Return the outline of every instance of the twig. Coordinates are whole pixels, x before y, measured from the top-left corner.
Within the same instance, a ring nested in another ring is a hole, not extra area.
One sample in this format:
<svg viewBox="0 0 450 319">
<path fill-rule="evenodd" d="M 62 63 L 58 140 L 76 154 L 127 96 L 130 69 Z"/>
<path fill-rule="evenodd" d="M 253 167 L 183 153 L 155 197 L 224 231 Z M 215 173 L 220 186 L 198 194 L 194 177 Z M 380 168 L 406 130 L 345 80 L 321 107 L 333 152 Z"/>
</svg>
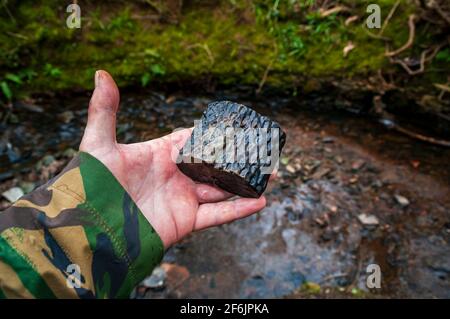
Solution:
<svg viewBox="0 0 450 319">
<path fill-rule="evenodd" d="M 138 20 L 146 20 L 157 21 L 161 18 L 160 17 L 159 15 L 133 15 L 132 18 Z"/>
<path fill-rule="evenodd" d="M 382 35 L 385 29 L 400 3 L 400 0 L 397 0 L 397 1 L 392 8 L 389 13 L 385 20 L 381 29 L 379 33 L 377 34 L 380 36 Z"/>
<path fill-rule="evenodd" d="M 272 67 L 274 60 L 272 60 L 267 67 L 260 82 L 257 91 L 256 89 L 256 94 L 259 95 L 267 79 L 269 73 Z"/>
<path fill-rule="evenodd" d="M 346 27 L 347 26 L 350 25 L 350 24 L 360 18 L 359 17 L 358 15 L 354 15 L 346 19 L 344 23 Z"/>
<path fill-rule="evenodd" d="M 146 3 L 150 5 L 154 10 L 158 12 L 159 15 L 160 13 L 161 15 L 162 11 L 161 5 L 159 5 L 155 3 L 153 2 L 155 1 L 150 0 L 146 0 Z"/>
<path fill-rule="evenodd" d="M 326 17 L 332 14 L 337 13 L 343 11 L 349 11 L 349 9 L 347 7 L 343 6 L 338 6 L 325 10 L 321 9 L 320 12 L 321 17 Z"/>
<path fill-rule="evenodd" d="M 433 85 L 440 90 L 440 92 L 438 96 L 438 99 L 441 100 L 443 99 L 445 92 L 450 93 L 450 86 L 444 84 L 434 83 Z"/>
<path fill-rule="evenodd" d="M 380 69 L 378 69 L 377 73 L 382 83 L 383 89 L 383 91 L 386 91 L 388 89 L 392 89 L 396 88 L 396 85 L 392 83 L 387 82 L 382 73 L 382 70 Z"/>
<path fill-rule="evenodd" d="M 410 75 L 415 75 L 420 74 L 424 72 L 424 67 L 426 50 L 421 53 L 420 63 L 420 67 L 416 70 L 411 70 L 411 69 L 403 60 L 397 59 L 391 60 L 392 63 L 394 63 L 398 64 L 403 67 L 404 70 Z"/>
<path fill-rule="evenodd" d="M 415 16 L 416 15 L 412 14 L 409 17 L 408 21 L 409 31 L 409 36 L 408 40 L 403 46 L 396 50 L 388 52 L 385 53 L 385 56 L 391 57 L 396 55 L 402 52 L 412 46 L 414 41 L 415 35 L 415 24 L 414 19 L 415 21 Z"/>
<path fill-rule="evenodd" d="M 11 35 L 11 36 L 26 40 L 28 40 L 28 37 L 21 34 L 11 32 L 7 31 L 6 34 Z"/>
<path fill-rule="evenodd" d="M 399 132 L 400 132 L 406 135 L 419 140 L 433 144 L 448 147 L 450 147 L 450 141 L 443 140 L 437 139 L 419 134 L 411 131 L 402 127 L 397 124 L 394 123 L 394 124 L 393 128 Z"/>
<path fill-rule="evenodd" d="M 430 2 L 429 0 L 428 7 L 429 7 L 433 9 L 450 25 L 450 17 L 448 17 L 446 13 L 439 5 L 435 0 L 431 0 Z"/>
<path fill-rule="evenodd" d="M 450 86 L 446 85 L 447 84 L 434 83 L 433 85 L 437 88 L 441 90 L 441 91 L 445 91 L 449 93 L 450 93 Z"/>
<path fill-rule="evenodd" d="M 441 48 L 445 45 L 443 44 L 439 44 L 439 45 L 429 48 L 425 50 L 421 53 L 420 64 L 420 65 L 419 69 L 415 70 L 411 70 L 411 69 L 403 60 L 399 59 L 394 59 L 390 58 L 390 62 L 393 63 L 399 64 L 401 66 L 406 70 L 409 75 L 415 75 L 423 73 L 425 69 L 425 62 L 428 62 L 432 60 L 435 56 L 439 50 Z M 432 51 L 430 55 L 428 56 L 427 56 L 430 51 Z"/>
<path fill-rule="evenodd" d="M 3 1 L 2 5 L 10 18 L 14 24 L 16 23 L 16 19 L 15 18 L 10 11 L 5 1 L 4 3 Z"/>
<path fill-rule="evenodd" d="M 437 116 L 447 121 L 450 121 L 450 116 L 440 113 L 436 113 Z"/>
<path fill-rule="evenodd" d="M 419 140 L 425 142 L 441 146 L 450 147 L 450 141 L 445 140 L 437 139 L 414 132 L 401 126 L 395 122 L 395 117 L 391 114 L 385 110 L 385 106 L 381 99 L 381 96 L 378 95 L 373 98 L 373 102 L 374 110 L 375 114 L 379 117 L 380 122 L 390 129 L 393 129 L 408 136 Z"/>
<path fill-rule="evenodd" d="M 337 273 L 339 274 L 330 275 L 325 277 L 321 282 L 321 284 L 327 283 L 325 282 L 338 278 L 342 278 L 347 277 L 350 275 L 347 273 Z"/>
<path fill-rule="evenodd" d="M 362 28 L 370 37 L 381 40 L 388 42 L 390 42 L 393 40 L 389 38 L 381 35 L 370 32 L 365 26 L 366 25 L 362 24 Z"/>
<path fill-rule="evenodd" d="M 215 60 L 213 55 L 209 47 L 206 43 L 202 44 L 197 43 L 189 46 L 188 45 L 188 49 L 195 48 L 195 47 L 199 47 L 205 50 L 212 65 L 213 63 L 214 65 Z"/>
</svg>

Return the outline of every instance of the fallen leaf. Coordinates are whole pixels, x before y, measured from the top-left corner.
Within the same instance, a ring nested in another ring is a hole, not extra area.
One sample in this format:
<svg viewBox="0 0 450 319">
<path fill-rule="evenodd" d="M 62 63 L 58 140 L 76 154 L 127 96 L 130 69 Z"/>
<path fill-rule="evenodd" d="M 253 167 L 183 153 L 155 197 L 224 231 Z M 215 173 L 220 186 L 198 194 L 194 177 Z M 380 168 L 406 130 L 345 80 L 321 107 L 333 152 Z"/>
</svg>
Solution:
<svg viewBox="0 0 450 319">
<path fill-rule="evenodd" d="M 360 16 L 355 15 L 354 16 L 350 16 L 350 17 L 346 19 L 344 23 L 346 27 L 347 26 L 350 25 L 350 24 L 360 18 L 358 17 Z"/>
<path fill-rule="evenodd" d="M 190 277 L 190 275 L 189 271 L 186 267 L 175 264 L 167 263 L 163 263 L 160 267 L 165 270 L 166 276 L 166 281 L 167 287 L 168 287 L 173 290 L 179 286 Z"/>
<path fill-rule="evenodd" d="M 394 195 L 395 198 L 397 202 L 398 203 L 403 207 L 405 207 L 409 205 L 410 204 L 409 200 L 405 197 L 401 195 Z"/>
<path fill-rule="evenodd" d="M 418 168 L 420 165 L 420 161 L 416 160 L 411 160 L 411 164 L 414 168 Z"/>
<path fill-rule="evenodd" d="M 337 6 L 329 9 L 325 9 L 321 8 L 320 11 L 319 9 L 321 17 L 326 17 L 335 13 L 338 13 L 342 11 L 349 11 L 349 8 L 348 8 L 344 6 Z"/>
<path fill-rule="evenodd" d="M 344 47 L 343 52 L 343 56 L 346 57 L 347 57 L 348 53 L 355 48 L 354 44 L 351 41 Z"/>
</svg>

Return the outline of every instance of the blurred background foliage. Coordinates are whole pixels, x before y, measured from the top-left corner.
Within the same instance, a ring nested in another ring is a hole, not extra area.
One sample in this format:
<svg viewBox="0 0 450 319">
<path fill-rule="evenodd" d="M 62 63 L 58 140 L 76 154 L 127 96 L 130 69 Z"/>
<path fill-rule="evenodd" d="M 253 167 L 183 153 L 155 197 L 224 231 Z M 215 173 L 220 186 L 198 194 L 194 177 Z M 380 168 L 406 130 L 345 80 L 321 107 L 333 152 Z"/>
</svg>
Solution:
<svg viewBox="0 0 450 319">
<path fill-rule="evenodd" d="M 371 85 L 378 90 L 388 90 L 390 85 L 405 86 L 413 92 L 419 87 L 436 96 L 448 89 L 450 54 L 448 43 L 448 4 L 444 1 L 434 1 L 394 0 L 380 0 L 375 2 L 381 7 L 382 29 L 367 29 L 365 24 L 367 16 L 366 7 L 374 1 L 292 0 L 232 0 L 210 1 L 203 0 L 77 1 L 81 8 L 81 29 L 69 29 L 65 22 L 67 17 L 66 6 L 72 2 L 56 1 L 28 1 L 0 0 L 0 89 L 3 103 L 36 92 L 72 89 L 91 89 L 94 71 L 101 68 L 110 71 L 122 86 L 148 86 L 154 83 L 181 83 L 195 80 L 209 84 L 248 84 L 260 89 L 267 86 L 290 90 L 294 94 L 299 90 L 307 92 L 319 89 L 321 81 L 331 81 L 337 79 L 375 79 Z M 408 24 L 410 15 L 416 16 L 413 43 L 395 57 L 387 57 L 386 52 L 400 48 L 407 42 L 411 31 Z M 427 50 L 424 71 L 409 75 L 405 65 L 412 70 L 420 68 L 420 57 Z"/>
</svg>

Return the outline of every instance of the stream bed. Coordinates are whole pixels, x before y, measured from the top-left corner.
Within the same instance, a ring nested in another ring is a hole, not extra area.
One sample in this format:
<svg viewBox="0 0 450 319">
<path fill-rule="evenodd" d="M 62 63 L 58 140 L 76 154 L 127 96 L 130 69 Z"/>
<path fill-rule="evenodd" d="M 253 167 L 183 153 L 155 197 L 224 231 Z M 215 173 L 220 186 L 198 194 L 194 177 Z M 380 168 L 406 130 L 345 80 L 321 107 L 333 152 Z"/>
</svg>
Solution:
<svg viewBox="0 0 450 319">
<path fill-rule="evenodd" d="M 301 101 L 292 97 L 246 98 L 249 94 L 243 91 L 223 91 L 202 96 L 183 93 L 123 94 L 118 121 L 118 141 L 128 143 L 137 142 L 161 136 L 179 127 L 190 127 L 210 101 L 221 99 L 234 100 L 252 107 L 278 121 L 288 135 L 277 178 L 271 182 L 266 193 L 268 206 L 260 213 L 233 223 L 193 234 L 167 251 L 162 265 L 147 282 L 138 287 L 132 296 L 136 298 L 253 298 L 327 296 L 337 296 L 350 291 L 354 297 L 427 297 L 450 298 L 450 150 L 422 143 L 388 130 L 369 118 L 336 110 L 322 105 L 331 101 Z M 33 104 L 20 103 L 15 106 L 15 124 L 0 124 L 0 192 L 14 186 L 38 186 L 64 166 L 79 144 L 86 120 L 89 97 L 84 93 L 70 98 L 57 97 L 37 99 Z M 366 288 L 367 268 L 371 263 L 379 265 L 381 272 L 381 289 Z M 0 210 L 8 206 L 8 201 L 0 199 Z M 301 290 L 306 286 L 315 291 Z"/>
</svg>

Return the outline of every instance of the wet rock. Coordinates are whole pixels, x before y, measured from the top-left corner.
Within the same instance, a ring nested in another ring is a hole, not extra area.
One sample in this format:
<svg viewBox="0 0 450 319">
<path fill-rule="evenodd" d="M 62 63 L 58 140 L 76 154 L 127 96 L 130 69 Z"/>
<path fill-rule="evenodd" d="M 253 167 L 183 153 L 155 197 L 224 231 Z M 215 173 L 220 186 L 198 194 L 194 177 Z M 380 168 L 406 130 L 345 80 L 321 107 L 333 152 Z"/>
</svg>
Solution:
<svg viewBox="0 0 450 319">
<path fill-rule="evenodd" d="M 323 242 L 327 242 L 333 239 L 334 235 L 334 234 L 333 230 L 330 229 L 326 229 L 321 235 L 320 237 Z"/>
<path fill-rule="evenodd" d="M 55 158 L 51 155 L 47 155 L 42 158 L 42 163 L 44 166 L 48 166 L 54 162 L 55 160 Z"/>
<path fill-rule="evenodd" d="M 288 165 L 288 164 L 290 160 L 290 158 L 285 156 L 282 156 L 280 160 L 280 163 L 283 165 Z"/>
<path fill-rule="evenodd" d="M 69 148 L 65 150 L 62 155 L 67 158 L 71 158 L 75 156 L 77 153 L 77 151 L 76 150 L 72 148 Z"/>
<path fill-rule="evenodd" d="M 296 173 L 296 169 L 291 165 L 287 165 L 286 168 L 286 169 L 289 173 L 294 174 Z"/>
<path fill-rule="evenodd" d="M 321 178 L 326 176 L 327 175 L 331 172 L 331 169 L 327 167 L 323 167 L 316 171 L 311 177 L 314 179 L 321 179 Z"/>
<path fill-rule="evenodd" d="M 0 182 L 4 181 L 5 180 L 9 179 L 13 177 L 13 172 L 11 171 L 6 171 L 8 172 L 0 173 Z"/>
<path fill-rule="evenodd" d="M 322 141 L 324 143 L 334 143 L 335 139 L 333 138 L 335 137 L 327 136 L 323 138 Z"/>
<path fill-rule="evenodd" d="M 345 161 L 344 160 L 341 156 L 337 155 L 335 158 L 336 163 L 341 164 Z"/>
<path fill-rule="evenodd" d="M 24 194 L 23 190 L 19 187 L 14 187 L 2 193 L 2 196 L 6 199 L 11 203 L 12 203 L 16 202 L 19 198 L 23 196 Z"/>
<path fill-rule="evenodd" d="M 355 175 L 357 176 L 354 176 L 349 179 L 349 183 L 352 184 L 354 184 L 358 182 L 359 180 L 359 176 Z"/>
<path fill-rule="evenodd" d="M 177 98 L 176 96 L 172 95 L 168 97 L 165 101 L 166 104 L 171 104 L 175 102 Z"/>
<path fill-rule="evenodd" d="M 156 267 L 153 271 L 151 275 L 142 281 L 141 286 L 152 289 L 160 289 L 164 287 L 164 282 L 166 278 L 166 271 L 161 267 Z"/>
<path fill-rule="evenodd" d="M 321 165 L 322 162 L 319 160 L 308 160 L 304 165 L 305 170 L 309 173 L 307 174 L 313 174 L 317 168 Z"/>
<path fill-rule="evenodd" d="M 336 214 L 338 211 L 338 207 L 336 205 L 332 204 L 326 204 L 325 206 L 328 210 L 334 214 Z"/>
<path fill-rule="evenodd" d="M 166 281 L 165 279 L 166 286 L 172 290 L 175 289 L 185 282 L 190 276 L 190 272 L 189 271 L 186 267 L 172 263 L 163 263 L 162 265 L 161 263 L 161 268 L 165 271 L 166 277 Z"/>
<path fill-rule="evenodd" d="M 286 213 L 287 213 L 286 215 L 289 221 L 293 224 L 297 224 L 302 217 L 302 212 L 299 210 L 298 209 L 294 210 L 292 206 L 287 206 L 285 209 Z"/>
<path fill-rule="evenodd" d="M 358 220 L 365 226 L 375 226 L 379 225 L 379 221 L 377 217 L 373 215 L 368 215 L 364 213 L 359 215 L 358 216 Z"/>
<path fill-rule="evenodd" d="M 399 204 L 403 207 L 405 207 L 409 205 L 410 204 L 410 200 L 409 202 L 408 198 L 405 197 L 401 195 L 396 194 L 398 195 L 394 195 L 394 197 L 398 204 Z"/>
<path fill-rule="evenodd" d="M 321 227 L 322 228 L 324 228 L 328 226 L 328 215 L 323 216 L 325 217 L 318 217 L 314 219 L 315 223 Z"/>
<path fill-rule="evenodd" d="M 58 115 L 58 119 L 62 121 L 62 122 L 66 124 L 71 122 L 74 118 L 75 116 L 73 112 L 71 111 L 66 111 Z"/>
<path fill-rule="evenodd" d="M 22 189 L 25 194 L 27 194 L 34 190 L 35 186 L 36 187 L 35 183 L 31 182 L 26 182 L 24 181 L 19 184 L 21 189 Z"/>
<path fill-rule="evenodd" d="M 21 156 L 20 152 L 18 148 L 13 147 L 11 143 L 7 143 L 6 146 L 6 153 L 11 164 L 12 163 L 16 163 L 20 161 L 21 160 Z"/>
<path fill-rule="evenodd" d="M 374 180 L 371 185 L 372 187 L 377 189 L 382 187 L 383 186 L 383 182 L 382 181 L 377 179 L 378 180 Z"/>
<path fill-rule="evenodd" d="M 351 167 L 353 171 L 357 171 L 361 169 L 365 164 L 365 161 L 361 159 L 357 159 L 359 160 L 354 161 L 351 166 Z"/>
<path fill-rule="evenodd" d="M 21 109 L 31 112 L 40 113 L 44 112 L 44 110 L 42 107 L 29 103 L 27 103 L 22 101 L 18 101 L 14 103 L 14 108 Z"/>
</svg>

